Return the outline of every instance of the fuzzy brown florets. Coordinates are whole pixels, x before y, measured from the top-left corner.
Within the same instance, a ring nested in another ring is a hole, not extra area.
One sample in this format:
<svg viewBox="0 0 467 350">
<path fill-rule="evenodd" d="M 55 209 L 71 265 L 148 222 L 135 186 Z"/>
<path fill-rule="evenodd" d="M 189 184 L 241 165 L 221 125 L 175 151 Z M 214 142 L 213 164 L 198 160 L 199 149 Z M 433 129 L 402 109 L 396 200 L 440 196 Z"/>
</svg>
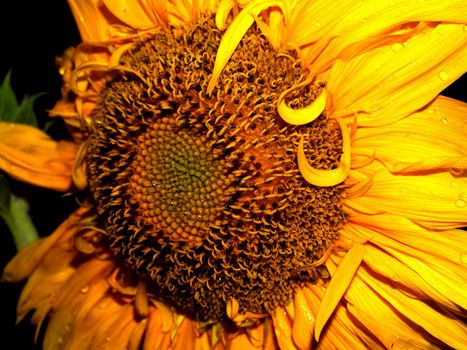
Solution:
<svg viewBox="0 0 467 350">
<path fill-rule="evenodd" d="M 225 304 L 230 297 L 238 300 L 241 312 L 267 313 L 291 300 L 294 288 L 328 274 L 324 267 L 310 267 L 336 237 L 345 217 L 341 209 L 343 189 L 339 187 L 316 187 L 306 182 L 298 170 L 296 153 L 301 134 L 306 142 L 306 154 L 312 166 L 322 169 L 336 168 L 341 152 L 342 141 L 338 127 L 324 116 L 305 126 L 290 126 L 283 122 L 276 112 L 277 99 L 282 92 L 305 78 L 305 72 L 292 53 L 277 53 L 255 27 L 250 29 L 226 66 L 211 96 L 206 93 L 221 35 L 210 18 L 188 30 L 174 29 L 141 39 L 122 57 L 121 64 L 139 73 L 118 73 L 108 83 L 95 110 L 87 154 L 89 184 L 101 220 L 109 237 L 112 252 L 134 270 L 148 277 L 151 292 L 181 312 L 201 321 L 221 321 L 225 319 Z M 322 87 L 317 85 L 290 93 L 288 102 L 294 109 L 309 104 Z"/>
</svg>

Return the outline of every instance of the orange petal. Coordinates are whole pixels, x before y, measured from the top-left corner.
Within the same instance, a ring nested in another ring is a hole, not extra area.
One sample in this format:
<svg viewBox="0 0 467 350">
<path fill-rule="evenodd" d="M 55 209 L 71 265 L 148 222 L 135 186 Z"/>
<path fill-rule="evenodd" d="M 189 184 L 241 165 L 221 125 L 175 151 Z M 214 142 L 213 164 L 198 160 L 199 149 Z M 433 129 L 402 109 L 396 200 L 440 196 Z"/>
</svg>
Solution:
<svg viewBox="0 0 467 350">
<path fill-rule="evenodd" d="M 102 7 L 99 0 L 69 0 L 68 2 L 73 14 L 83 41 L 103 41 L 108 39 L 107 31 L 110 24 L 115 20 L 109 11 Z"/>
<path fill-rule="evenodd" d="M 44 256 L 57 241 L 60 240 L 66 239 L 74 235 L 81 227 L 80 221 L 88 210 L 85 208 L 81 208 L 72 214 L 50 235 L 32 244 L 19 252 L 8 264 L 5 268 L 2 275 L 2 282 L 18 282 L 29 276 L 32 272 L 41 262 Z"/>
<path fill-rule="evenodd" d="M 308 304 L 308 302 L 302 289 L 298 288 L 294 296 L 295 310 L 295 316 L 293 324 L 292 333 L 293 340 L 296 345 L 300 349 L 306 350 L 311 349 L 313 337 L 312 338 L 315 319 L 315 315 Z"/>
<path fill-rule="evenodd" d="M 25 125 L 0 122 L 0 168 L 13 177 L 28 183 L 60 191 L 65 191 L 69 189 L 71 185 L 71 171 L 74 158 L 77 151 L 77 145 L 71 142 L 65 141 L 54 141 L 46 134 L 38 129 Z"/>
</svg>

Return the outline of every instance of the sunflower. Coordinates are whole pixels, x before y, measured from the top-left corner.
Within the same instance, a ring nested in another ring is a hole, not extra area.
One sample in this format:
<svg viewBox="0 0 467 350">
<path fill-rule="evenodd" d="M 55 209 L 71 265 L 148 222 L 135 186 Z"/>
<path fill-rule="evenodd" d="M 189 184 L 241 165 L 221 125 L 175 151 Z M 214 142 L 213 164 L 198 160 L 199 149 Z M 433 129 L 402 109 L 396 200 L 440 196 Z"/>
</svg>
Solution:
<svg viewBox="0 0 467 350">
<path fill-rule="evenodd" d="M 67 51 L 58 61 L 63 80 L 62 97 L 49 114 L 63 118 L 73 138 L 56 142 L 40 131 L 24 125 L 0 123 L 0 167 L 14 177 L 33 184 L 65 192 L 80 193 L 81 205 L 55 232 L 20 251 L 3 272 L 4 281 L 27 280 L 18 304 L 19 321 L 32 311 L 31 321 L 39 328 L 48 319 L 43 342 L 44 349 L 225 349 L 466 348 L 467 241 L 461 228 L 467 225 L 467 195 L 466 104 L 438 95 L 465 72 L 467 4 L 461 1 L 233 1 L 167 1 L 69 0 L 83 42 Z"/>
</svg>

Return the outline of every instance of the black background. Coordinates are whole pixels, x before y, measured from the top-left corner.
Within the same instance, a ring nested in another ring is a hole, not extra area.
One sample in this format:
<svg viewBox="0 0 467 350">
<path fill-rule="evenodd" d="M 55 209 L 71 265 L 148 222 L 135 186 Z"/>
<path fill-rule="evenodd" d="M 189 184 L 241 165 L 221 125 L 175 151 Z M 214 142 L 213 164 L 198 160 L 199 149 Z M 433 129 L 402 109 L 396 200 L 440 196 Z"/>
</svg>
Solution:
<svg viewBox="0 0 467 350">
<path fill-rule="evenodd" d="M 65 0 L 28 1 L 3 1 L 0 19 L 2 38 L 0 56 L 0 80 L 11 68 L 12 72 L 12 84 L 19 100 L 25 95 L 31 95 L 41 92 L 47 92 L 47 95 L 40 97 L 35 105 L 40 124 L 44 124 L 47 118 L 47 110 L 53 107 L 55 101 L 59 99 L 61 82 L 55 63 L 55 58 L 61 55 L 67 47 L 79 44 L 79 35 L 69 8 Z M 64 198 L 62 194 L 26 185 L 12 181 L 12 186 L 16 194 L 27 198 L 31 205 L 31 216 L 41 235 L 48 235 L 74 209 L 75 203 L 72 198 Z M 33 349 L 34 330 L 27 320 L 16 326 L 14 325 L 16 304 L 22 285 L 0 284 L 0 335 L 1 343 L 0 348 Z M 5 226 L 0 221 L 0 272 L 15 253 L 15 246 Z M 466 101 L 465 76 L 448 88 L 443 94 Z M 64 127 L 58 123 L 51 130 L 52 136 L 59 138 L 65 135 Z M 11 342 L 11 346 L 5 345 Z"/>
</svg>

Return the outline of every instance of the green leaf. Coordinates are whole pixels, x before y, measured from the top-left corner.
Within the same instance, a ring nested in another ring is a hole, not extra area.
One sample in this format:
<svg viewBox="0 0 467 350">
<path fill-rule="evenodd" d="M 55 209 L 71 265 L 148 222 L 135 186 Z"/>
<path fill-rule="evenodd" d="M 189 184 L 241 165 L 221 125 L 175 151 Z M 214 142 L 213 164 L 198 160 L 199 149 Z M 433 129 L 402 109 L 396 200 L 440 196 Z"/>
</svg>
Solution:
<svg viewBox="0 0 467 350">
<path fill-rule="evenodd" d="M 9 71 L 4 79 L 0 88 L 0 121 L 5 121 L 14 123 L 18 123 L 30 125 L 34 127 L 38 127 L 36 116 L 34 112 L 33 105 L 36 99 L 45 93 L 36 94 L 32 96 L 25 96 L 19 106 L 15 94 L 11 86 L 11 71 Z"/>
<path fill-rule="evenodd" d="M 18 108 L 18 104 L 10 83 L 11 71 L 9 71 L 5 77 L 0 87 L 0 120 L 9 121 L 13 121 L 7 118 L 12 118 Z"/>
<path fill-rule="evenodd" d="M 38 126 L 36 116 L 34 112 L 33 105 L 36 99 L 46 93 L 40 93 L 32 96 L 25 96 L 22 101 L 19 107 L 13 117 L 13 123 L 20 123 L 29 125 L 33 126 L 37 128 Z"/>
<path fill-rule="evenodd" d="M 29 206 L 26 200 L 16 196 L 11 193 L 9 184 L 4 176 L 0 173 L 0 216 L 9 228 L 13 236 L 15 244 L 18 250 L 20 250 L 38 239 L 39 237 L 33 223 L 29 216 Z"/>
</svg>

